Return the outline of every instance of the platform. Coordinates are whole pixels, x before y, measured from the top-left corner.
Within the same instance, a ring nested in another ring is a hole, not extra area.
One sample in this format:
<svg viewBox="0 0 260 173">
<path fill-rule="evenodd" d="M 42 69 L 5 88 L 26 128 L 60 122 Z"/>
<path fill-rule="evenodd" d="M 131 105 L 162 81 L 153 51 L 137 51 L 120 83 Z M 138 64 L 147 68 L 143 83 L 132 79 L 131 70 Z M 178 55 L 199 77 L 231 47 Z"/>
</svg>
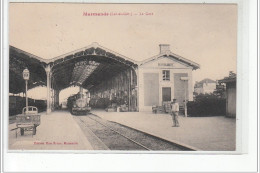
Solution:
<svg viewBox="0 0 260 173">
<path fill-rule="evenodd" d="M 9 124 L 9 149 L 12 150 L 91 150 L 93 149 L 89 142 L 78 125 L 74 120 L 70 113 L 67 111 L 57 111 L 50 114 L 41 113 L 41 124 L 37 128 L 37 134 L 32 136 L 32 131 L 26 131 L 22 137 L 18 129 L 17 131 L 17 139 L 15 134 L 16 130 L 13 130 L 17 127 L 15 123 Z"/>
<path fill-rule="evenodd" d="M 223 116 L 209 117 L 185 117 L 181 116 L 179 117 L 180 127 L 172 127 L 172 117 L 168 114 L 154 114 L 151 112 L 106 112 L 102 110 L 92 110 L 92 113 L 97 115 L 105 119 L 112 121 L 146 132 L 183 145 L 190 146 L 198 150 L 207 151 L 235 151 L 236 147 L 236 119 L 231 118 L 227 118 Z"/>
<path fill-rule="evenodd" d="M 179 117 L 180 127 L 172 127 L 172 117 L 168 114 L 154 114 L 151 112 L 106 112 L 103 110 L 92 110 L 91 112 L 104 119 L 122 124 L 142 131 L 192 148 L 203 151 L 235 151 L 236 145 L 236 119 L 228 118 L 223 116 L 211 117 L 185 117 L 181 116 Z M 42 113 L 41 120 L 41 125 L 37 129 L 37 133 L 32 137 L 31 131 L 25 132 L 25 136 L 20 136 L 19 131 L 16 139 L 15 135 L 15 123 L 9 124 L 9 130 L 10 134 L 9 139 L 9 149 L 14 150 L 93 150 L 93 146 L 90 145 L 90 143 L 79 126 L 68 111 L 55 111 L 48 115 L 46 113 Z"/>
</svg>

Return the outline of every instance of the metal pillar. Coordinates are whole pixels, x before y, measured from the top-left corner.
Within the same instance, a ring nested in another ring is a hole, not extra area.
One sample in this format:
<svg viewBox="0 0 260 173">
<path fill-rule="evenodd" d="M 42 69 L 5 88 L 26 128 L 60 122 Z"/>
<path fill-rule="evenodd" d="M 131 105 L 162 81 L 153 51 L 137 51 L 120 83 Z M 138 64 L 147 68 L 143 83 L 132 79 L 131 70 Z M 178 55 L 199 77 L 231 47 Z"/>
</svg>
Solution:
<svg viewBox="0 0 260 173">
<path fill-rule="evenodd" d="M 51 113 L 51 97 L 50 99 L 51 93 L 51 69 L 49 64 L 45 69 L 47 78 L 47 114 Z"/>
<path fill-rule="evenodd" d="M 57 90 L 53 89 L 52 92 L 52 110 L 56 110 L 54 109 L 59 108 L 59 94 L 60 90 Z"/>
<path fill-rule="evenodd" d="M 55 110 L 56 106 L 56 94 L 57 90 L 53 89 L 53 110 Z"/>
<path fill-rule="evenodd" d="M 54 80 L 52 76 L 51 77 L 51 72 L 50 75 L 50 79 L 51 93 L 51 111 L 54 111 L 55 109 L 55 95 L 56 91 L 54 89 L 54 84 L 53 80 Z"/>
<path fill-rule="evenodd" d="M 59 96 L 60 90 L 56 90 L 56 104 L 58 108 L 59 106 Z"/>
<path fill-rule="evenodd" d="M 50 95 L 51 98 L 50 103 L 51 101 L 50 105 L 51 103 L 51 111 L 55 110 L 54 109 L 54 91 L 51 86 L 51 97 Z M 51 84 L 53 83 L 51 82 L 50 82 Z"/>
</svg>

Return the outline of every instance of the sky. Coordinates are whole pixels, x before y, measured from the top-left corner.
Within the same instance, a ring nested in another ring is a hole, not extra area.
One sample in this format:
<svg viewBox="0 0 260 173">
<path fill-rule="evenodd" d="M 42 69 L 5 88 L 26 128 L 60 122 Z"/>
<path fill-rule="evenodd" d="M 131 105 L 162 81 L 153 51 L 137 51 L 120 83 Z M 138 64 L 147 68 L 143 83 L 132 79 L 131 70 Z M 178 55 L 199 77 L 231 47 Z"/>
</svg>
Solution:
<svg viewBox="0 0 260 173">
<path fill-rule="evenodd" d="M 208 78 L 215 80 L 221 79 L 228 76 L 230 70 L 236 73 L 237 45 L 237 6 L 230 4 L 214 4 L 209 5 L 205 4 L 85 4 L 63 3 L 9 3 L 9 44 L 20 49 L 38 56 L 45 59 L 49 59 L 89 45 L 96 41 L 102 46 L 114 51 L 134 60 L 141 61 L 159 54 L 159 44 L 170 44 L 170 48 L 172 52 L 197 63 L 200 64 L 200 69 L 193 71 L 193 82 Z M 109 16 L 83 16 L 84 13 L 109 13 L 128 13 L 133 15 Z"/>
</svg>

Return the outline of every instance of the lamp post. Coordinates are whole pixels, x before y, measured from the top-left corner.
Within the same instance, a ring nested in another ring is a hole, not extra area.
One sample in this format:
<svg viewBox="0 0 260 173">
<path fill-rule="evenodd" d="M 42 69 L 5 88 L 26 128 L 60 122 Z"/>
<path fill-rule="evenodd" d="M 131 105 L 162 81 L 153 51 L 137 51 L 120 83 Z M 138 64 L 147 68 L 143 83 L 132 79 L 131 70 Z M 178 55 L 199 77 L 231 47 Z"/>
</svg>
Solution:
<svg viewBox="0 0 260 173">
<path fill-rule="evenodd" d="M 186 83 L 185 85 L 186 81 L 188 81 L 189 78 L 187 77 L 181 77 L 181 80 L 184 81 L 184 85 L 185 95 L 185 100 L 184 107 L 185 113 L 185 117 L 187 117 L 187 97 L 186 94 L 187 96 L 186 92 L 187 94 L 186 87 Z"/>
<path fill-rule="evenodd" d="M 28 82 L 30 74 L 28 69 L 27 68 L 23 70 L 23 79 L 25 80 L 26 88 L 25 92 L 26 94 L 26 115 L 28 111 L 28 99 L 27 94 L 28 86 Z"/>
</svg>

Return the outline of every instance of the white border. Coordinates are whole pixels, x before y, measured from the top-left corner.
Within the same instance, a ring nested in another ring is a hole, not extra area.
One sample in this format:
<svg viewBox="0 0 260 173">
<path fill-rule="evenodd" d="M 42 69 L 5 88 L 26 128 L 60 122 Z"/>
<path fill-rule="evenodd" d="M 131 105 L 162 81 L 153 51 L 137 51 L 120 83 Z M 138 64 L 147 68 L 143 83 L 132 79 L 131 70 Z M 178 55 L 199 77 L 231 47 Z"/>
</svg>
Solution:
<svg viewBox="0 0 260 173">
<path fill-rule="evenodd" d="M 52 154 L 48 153 L 8 153 L 4 147 L 4 171 L 25 172 L 34 171 L 68 171 L 70 172 L 85 171 L 113 172 L 118 171 L 123 172 L 146 171 L 150 172 L 154 171 L 163 172 L 173 171 L 182 172 L 208 171 L 219 172 L 256 172 L 257 150 L 257 123 L 256 119 L 257 109 L 256 95 L 257 87 L 256 79 L 257 75 L 256 44 L 256 1 L 240 0 L 186 0 L 164 1 L 152 0 L 148 3 L 224 3 L 238 3 L 238 62 L 237 66 L 238 76 L 237 82 L 238 89 L 237 100 L 237 111 L 246 116 L 237 116 L 237 146 L 239 151 L 242 151 L 243 155 L 214 155 L 207 151 L 208 154 L 145 154 L 81 154 L 63 153 L 62 155 L 57 153 Z M 2 112 L 1 121 L 3 125 L 2 131 L 4 135 L 4 146 L 7 147 L 7 135 L 6 131 L 8 124 L 8 117 L 3 115 L 8 115 L 8 109 L 6 109 L 8 105 L 8 69 L 9 65 L 8 60 L 9 49 L 8 42 L 8 3 L 4 1 L 4 21 L 3 34 L 4 38 L 2 51 L 4 51 L 4 55 L 1 59 L 2 70 L 1 77 L 1 94 L 5 97 L 1 97 L 2 108 L 6 108 Z M 106 1 L 102 0 L 88 1 L 76 0 L 72 2 L 82 3 L 83 2 L 97 2 L 101 3 Z M 140 1 L 135 0 L 131 1 L 124 1 L 124 3 L 144 3 L 147 1 Z M 117 3 L 123 3 L 118 0 L 111 0 L 108 2 Z M 13 0 L 10 2 L 25 2 L 23 1 Z M 39 2 L 53 2 L 49 0 Z M 65 2 L 57 0 L 55 2 Z M 34 1 L 25 1 L 27 2 L 36 2 Z"/>
</svg>

